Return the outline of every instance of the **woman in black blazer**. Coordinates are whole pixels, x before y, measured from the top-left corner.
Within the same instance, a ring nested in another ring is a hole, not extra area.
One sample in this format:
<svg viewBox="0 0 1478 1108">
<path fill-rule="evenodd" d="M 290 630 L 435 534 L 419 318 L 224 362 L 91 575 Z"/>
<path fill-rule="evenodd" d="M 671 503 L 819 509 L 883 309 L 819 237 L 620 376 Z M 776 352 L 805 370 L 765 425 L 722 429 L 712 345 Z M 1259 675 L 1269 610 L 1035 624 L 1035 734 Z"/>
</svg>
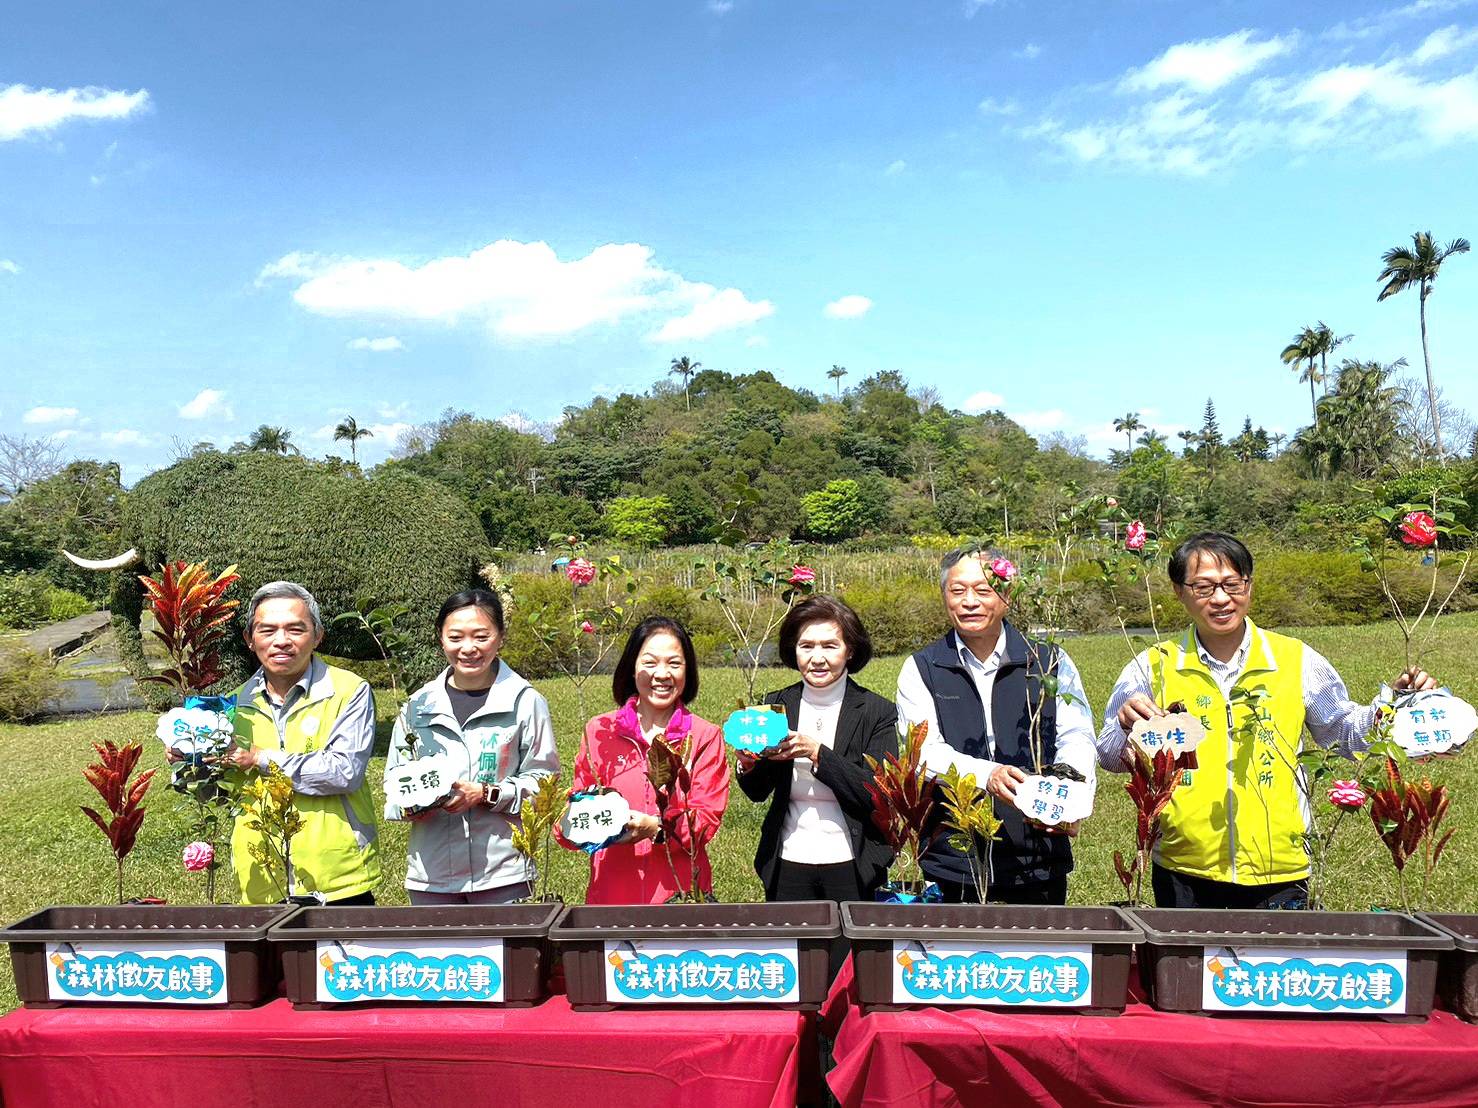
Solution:
<svg viewBox="0 0 1478 1108">
<path fill-rule="evenodd" d="M 881 759 L 898 749 L 896 710 L 892 702 L 858 685 L 850 675 L 861 670 L 872 656 L 871 639 L 854 611 L 836 598 L 818 595 L 800 602 L 787 615 L 779 631 L 780 661 L 800 672 L 803 680 L 765 697 L 765 703 L 783 705 L 791 732 L 776 751 L 764 757 L 740 754 L 738 783 L 752 801 L 770 800 L 754 862 L 768 901 L 869 900 L 884 880 L 893 854 L 872 821 L 873 802 L 865 784 L 872 778 L 863 756 Z"/>
</svg>

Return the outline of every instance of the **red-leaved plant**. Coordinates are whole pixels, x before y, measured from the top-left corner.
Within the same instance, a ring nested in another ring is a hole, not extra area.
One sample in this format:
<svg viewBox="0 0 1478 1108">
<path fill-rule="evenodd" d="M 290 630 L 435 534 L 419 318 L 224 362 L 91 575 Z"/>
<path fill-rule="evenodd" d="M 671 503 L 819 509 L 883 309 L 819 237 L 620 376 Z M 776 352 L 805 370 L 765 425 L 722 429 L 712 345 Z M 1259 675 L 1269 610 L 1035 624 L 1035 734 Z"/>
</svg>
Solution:
<svg viewBox="0 0 1478 1108">
<path fill-rule="evenodd" d="M 222 678 L 218 645 L 229 632 L 229 624 L 240 602 L 222 599 L 225 592 L 238 578 L 233 564 L 213 579 L 204 563 L 166 562 L 158 579 L 143 575 L 139 577 L 156 624 L 152 631 L 168 652 L 172 664 L 159 674 L 141 678 L 146 682 L 170 685 L 180 697 L 205 691 Z"/>
<path fill-rule="evenodd" d="M 688 760 L 694 745 L 686 738 L 674 746 L 662 735 L 652 740 L 647 753 L 647 777 L 654 790 L 660 821 L 665 822 L 676 791 L 680 789 L 686 797 L 691 787 L 691 771 Z M 679 813 L 686 823 L 687 839 L 691 849 L 689 856 L 689 889 L 673 897 L 673 901 L 700 903 L 705 897 L 699 886 L 699 872 L 696 843 L 696 818 L 690 803 L 685 803 Z M 679 883 L 673 855 L 672 835 L 664 837 L 664 848 L 675 883 Z"/>
<path fill-rule="evenodd" d="M 133 848 L 137 834 L 145 815 L 142 799 L 148 790 L 156 771 L 151 769 L 129 782 L 142 753 L 142 743 L 135 742 L 117 746 L 109 739 L 100 744 L 93 744 L 99 760 L 84 768 L 84 776 L 98 793 L 110 818 L 106 820 L 93 808 L 83 805 L 81 811 L 92 820 L 109 840 L 117 865 L 117 894 L 120 905 L 124 900 L 123 874 L 125 859 Z"/>
<path fill-rule="evenodd" d="M 925 721 L 910 726 L 901 756 L 889 754 L 880 762 L 869 754 L 865 759 L 873 778 L 866 785 L 873 802 L 872 820 L 897 855 L 897 887 L 903 892 L 922 892 L 924 881 L 920 858 L 925 846 L 925 828 L 934 798 L 935 782 L 924 775 L 921 754 L 929 723 Z"/>
<path fill-rule="evenodd" d="M 1126 863 L 1121 851 L 1114 851 L 1115 869 L 1132 906 L 1141 906 L 1143 878 L 1150 866 L 1150 857 L 1161 836 L 1160 817 L 1172 799 L 1184 769 L 1191 768 L 1190 760 L 1194 755 L 1178 755 L 1166 748 L 1156 752 L 1152 759 L 1132 744 L 1127 748 L 1133 759 L 1130 768 L 1130 781 L 1124 786 L 1137 810 L 1136 849 L 1132 863 Z"/>
<path fill-rule="evenodd" d="M 1411 910 L 1405 871 L 1409 860 L 1420 852 L 1423 864 L 1421 902 L 1425 904 L 1430 883 L 1445 847 L 1457 829 L 1451 829 L 1439 837 L 1439 827 L 1449 807 L 1449 796 L 1446 786 L 1433 784 L 1428 780 L 1406 780 L 1394 759 L 1387 756 L 1385 783 L 1370 790 L 1369 812 L 1378 834 L 1389 850 L 1398 874 L 1398 882 L 1403 911 Z"/>
</svg>

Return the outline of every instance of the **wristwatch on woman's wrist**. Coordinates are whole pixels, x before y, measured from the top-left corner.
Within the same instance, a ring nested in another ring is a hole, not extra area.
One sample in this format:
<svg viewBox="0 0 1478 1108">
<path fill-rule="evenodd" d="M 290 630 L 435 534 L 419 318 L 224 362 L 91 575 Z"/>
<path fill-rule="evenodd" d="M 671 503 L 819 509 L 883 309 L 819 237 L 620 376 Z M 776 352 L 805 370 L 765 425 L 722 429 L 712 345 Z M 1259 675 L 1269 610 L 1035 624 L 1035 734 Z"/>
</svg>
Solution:
<svg viewBox="0 0 1478 1108">
<path fill-rule="evenodd" d="M 499 794 L 498 786 L 485 784 L 483 785 L 484 791 L 483 804 L 489 807 L 494 806 L 498 800 Z"/>
</svg>

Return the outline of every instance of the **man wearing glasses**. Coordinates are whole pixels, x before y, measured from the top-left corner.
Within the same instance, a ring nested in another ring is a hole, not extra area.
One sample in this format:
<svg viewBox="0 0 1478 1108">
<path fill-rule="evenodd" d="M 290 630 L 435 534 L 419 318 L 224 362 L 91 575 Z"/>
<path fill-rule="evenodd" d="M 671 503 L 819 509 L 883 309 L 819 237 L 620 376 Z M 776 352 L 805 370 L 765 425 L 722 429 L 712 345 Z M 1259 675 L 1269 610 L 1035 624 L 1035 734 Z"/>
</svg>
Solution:
<svg viewBox="0 0 1478 1108">
<path fill-rule="evenodd" d="M 1310 815 L 1300 787 L 1297 754 L 1305 726 L 1318 744 L 1349 757 L 1366 748 L 1379 706 L 1351 702 L 1343 681 L 1327 660 L 1301 641 L 1266 631 L 1247 618 L 1253 590 L 1253 559 L 1246 546 L 1228 534 L 1202 531 L 1178 546 L 1168 565 L 1172 586 L 1194 625 L 1183 634 L 1143 651 L 1122 671 L 1107 706 L 1097 745 L 1101 765 L 1116 772 L 1129 769 L 1128 733 L 1138 721 L 1164 715 L 1166 707 L 1178 703 L 1202 721 L 1208 733 L 1196 753 L 1197 768 L 1185 771 L 1162 820 L 1163 835 L 1154 859 L 1152 883 L 1157 906 L 1250 909 L 1305 907 L 1309 866 L 1304 841 Z M 1396 690 L 1435 688 L 1436 682 L 1416 666 L 1392 682 Z"/>
</svg>

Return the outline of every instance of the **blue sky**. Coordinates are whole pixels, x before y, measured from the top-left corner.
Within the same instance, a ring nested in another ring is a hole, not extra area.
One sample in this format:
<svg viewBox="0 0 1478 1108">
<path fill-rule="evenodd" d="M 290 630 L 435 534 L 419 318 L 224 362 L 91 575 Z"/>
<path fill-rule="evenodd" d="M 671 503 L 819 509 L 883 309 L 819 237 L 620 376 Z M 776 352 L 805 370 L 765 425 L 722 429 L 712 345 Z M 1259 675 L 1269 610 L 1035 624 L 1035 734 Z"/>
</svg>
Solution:
<svg viewBox="0 0 1478 1108">
<path fill-rule="evenodd" d="M 1083 434 L 1095 453 L 1117 443 L 1110 419 L 1133 409 L 1169 433 L 1197 421 L 1208 394 L 1232 431 L 1244 417 L 1289 433 L 1308 420 L 1308 393 L 1277 356 L 1302 325 L 1325 319 L 1360 357 L 1420 360 L 1415 294 L 1376 304 L 1381 253 L 1421 229 L 1478 240 L 1478 0 L 1411 0 L 1383 5 L 994 0 L 652 0 L 630 4 L 488 1 L 467 4 L 31 5 L 9 13 L 0 60 L 0 433 L 59 435 L 76 454 L 120 459 L 129 482 L 170 458 L 172 440 L 234 442 L 262 422 L 288 426 L 308 453 L 331 452 L 328 429 L 346 413 L 377 430 L 362 453 L 373 462 L 391 449 L 398 428 L 453 406 L 544 421 L 597 393 L 646 389 L 678 354 L 727 370 L 773 369 L 786 383 L 828 392 L 827 368 L 896 369 L 967 411 L 998 405 L 1033 431 Z M 1435 372 L 1450 401 L 1478 412 L 1478 255 L 1451 261 L 1430 304 Z"/>
</svg>

